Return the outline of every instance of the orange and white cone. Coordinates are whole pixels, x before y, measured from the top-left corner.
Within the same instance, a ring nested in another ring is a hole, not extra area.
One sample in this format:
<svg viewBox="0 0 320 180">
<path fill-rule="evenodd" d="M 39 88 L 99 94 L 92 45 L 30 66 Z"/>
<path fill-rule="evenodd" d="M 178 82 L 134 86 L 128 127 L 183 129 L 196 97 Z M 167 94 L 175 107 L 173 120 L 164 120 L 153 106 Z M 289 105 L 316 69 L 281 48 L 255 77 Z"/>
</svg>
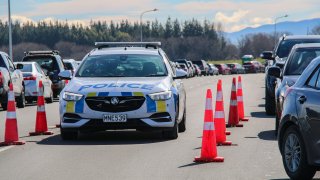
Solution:
<svg viewBox="0 0 320 180">
<path fill-rule="evenodd" d="M 17 124 L 16 111 L 16 107 L 15 98 L 14 94 L 13 87 L 12 83 L 10 83 L 9 88 L 8 98 L 7 111 L 6 118 L 5 131 L 5 135 L 4 142 L 1 142 L 0 145 L 1 146 L 18 145 L 22 145 L 26 143 L 22 141 L 19 141 L 18 128 Z"/>
<path fill-rule="evenodd" d="M 37 110 L 36 119 L 35 132 L 30 132 L 29 134 L 30 136 L 45 135 L 51 135 L 54 133 L 49 131 L 48 130 L 47 121 L 45 109 L 45 103 L 43 93 L 43 86 L 42 81 L 39 81 L 39 89 L 37 103 Z"/>
<path fill-rule="evenodd" d="M 244 107 L 243 96 L 242 83 L 241 76 L 238 76 L 238 80 L 237 93 L 238 111 L 239 115 L 239 121 L 249 121 L 249 119 L 247 118 L 245 118 L 244 113 Z"/>
<path fill-rule="evenodd" d="M 212 98 L 212 93 L 210 89 L 207 90 L 206 100 L 206 104 L 204 120 L 203 132 L 202 141 L 201 156 L 199 157 L 195 157 L 194 161 L 197 162 L 224 162 L 224 158 L 222 157 L 218 157 L 217 154 L 216 140 L 215 127 L 213 120 Z"/>
<path fill-rule="evenodd" d="M 225 146 L 232 145 L 232 142 L 226 140 L 226 132 L 225 117 L 223 101 L 222 85 L 222 81 L 220 80 L 219 79 L 217 86 L 216 104 L 215 109 L 214 118 L 214 122 L 216 130 L 216 139 L 217 145 L 223 145 Z M 230 134 L 229 132 L 228 134 Z"/>
<path fill-rule="evenodd" d="M 243 127 L 243 125 L 241 124 L 239 124 L 238 104 L 237 101 L 236 82 L 236 78 L 233 78 L 232 84 L 231 95 L 230 101 L 229 116 L 227 127 Z"/>
</svg>

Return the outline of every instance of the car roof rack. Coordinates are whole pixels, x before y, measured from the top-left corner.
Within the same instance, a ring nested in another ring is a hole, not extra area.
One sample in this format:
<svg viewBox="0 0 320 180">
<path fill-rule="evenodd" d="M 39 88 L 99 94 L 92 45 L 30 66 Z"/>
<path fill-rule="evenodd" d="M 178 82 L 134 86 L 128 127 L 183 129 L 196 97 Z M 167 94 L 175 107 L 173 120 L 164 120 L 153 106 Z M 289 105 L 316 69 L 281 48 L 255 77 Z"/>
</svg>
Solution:
<svg viewBox="0 0 320 180">
<path fill-rule="evenodd" d="M 95 42 L 95 46 L 99 49 L 115 47 L 139 47 L 152 48 L 157 49 L 161 46 L 161 42 Z"/>
<path fill-rule="evenodd" d="M 30 51 L 24 52 L 26 56 L 27 55 L 59 55 L 59 51 L 55 50 L 50 50 L 46 51 Z"/>
</svg>

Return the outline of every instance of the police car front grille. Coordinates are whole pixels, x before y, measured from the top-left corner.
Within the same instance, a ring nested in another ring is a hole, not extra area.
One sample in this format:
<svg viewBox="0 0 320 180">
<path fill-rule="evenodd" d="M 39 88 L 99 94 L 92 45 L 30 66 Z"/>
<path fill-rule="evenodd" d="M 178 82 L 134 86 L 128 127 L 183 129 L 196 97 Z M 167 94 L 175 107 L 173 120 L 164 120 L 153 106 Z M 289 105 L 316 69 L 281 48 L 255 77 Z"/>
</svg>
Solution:
<svg viewBox="0 0 320 180">
<path fill-rule="evenodd" d="M 118 99 L 118 104 L 113 104 L 111 103 L 111 99 L 115 97 L 87 97 L 85 100 L 90 109 L 97 111 L 104 112 L 120 112 L 133 111 L 139 109 L 143 104 L 145 100 L 145 97 L 135 96 L 125 97 L 127 96 L 123 96 L 121 97 L 117 97 Z"/>
</svg>

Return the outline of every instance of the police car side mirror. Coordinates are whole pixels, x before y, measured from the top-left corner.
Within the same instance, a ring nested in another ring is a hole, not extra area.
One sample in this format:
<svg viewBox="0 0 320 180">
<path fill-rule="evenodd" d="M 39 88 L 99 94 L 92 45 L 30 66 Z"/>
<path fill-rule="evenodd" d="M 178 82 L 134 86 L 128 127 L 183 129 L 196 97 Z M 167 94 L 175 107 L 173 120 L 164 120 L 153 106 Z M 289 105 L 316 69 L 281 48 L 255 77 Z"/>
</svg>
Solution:
<svg viewBox="0 0 320 180">
<path fill-rule="evenodd" d="M 180 79 L 187 78 L 187 72 L 185 72 L 185 71 L 180 69 L 176 69 L 176 77 L 175 75 L 174 79 Z"/>
<path fill-rule="evenodd" d="M 270 67 L 267 72 L 268 75 L 271 76 L 278 78 L 281 78 L 281 69 L 278 67 Z"/>
<path fill-rule="evenodd" d="M 72 74 L 70 70 L 66 70 L 61 72 L 57 75 L 62 79 L 65 80 L 71 80 L 72 76 Z"/>
</svg>

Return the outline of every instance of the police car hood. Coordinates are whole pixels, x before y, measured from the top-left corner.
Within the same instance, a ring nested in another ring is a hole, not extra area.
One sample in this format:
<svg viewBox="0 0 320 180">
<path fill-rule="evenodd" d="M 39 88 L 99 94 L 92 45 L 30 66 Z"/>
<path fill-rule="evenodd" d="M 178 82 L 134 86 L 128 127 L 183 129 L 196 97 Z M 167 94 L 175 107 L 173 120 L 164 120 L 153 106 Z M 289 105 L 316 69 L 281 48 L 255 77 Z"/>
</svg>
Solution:
<svg viewBox="0 0 320 180">
<path fill-rule="evenodd" d="M 131 77 L 127 77 L 105 78 L 80 78 L 74 77 L 66 87 L 65 91 L 77 93 L 85 95 L 89 93 L 95 92 L 99 93 L 100 92 L 141 92 L 146 94 L 165 91 L 171 89 L 172 81 L 170 77 Z"/>
</svg>

